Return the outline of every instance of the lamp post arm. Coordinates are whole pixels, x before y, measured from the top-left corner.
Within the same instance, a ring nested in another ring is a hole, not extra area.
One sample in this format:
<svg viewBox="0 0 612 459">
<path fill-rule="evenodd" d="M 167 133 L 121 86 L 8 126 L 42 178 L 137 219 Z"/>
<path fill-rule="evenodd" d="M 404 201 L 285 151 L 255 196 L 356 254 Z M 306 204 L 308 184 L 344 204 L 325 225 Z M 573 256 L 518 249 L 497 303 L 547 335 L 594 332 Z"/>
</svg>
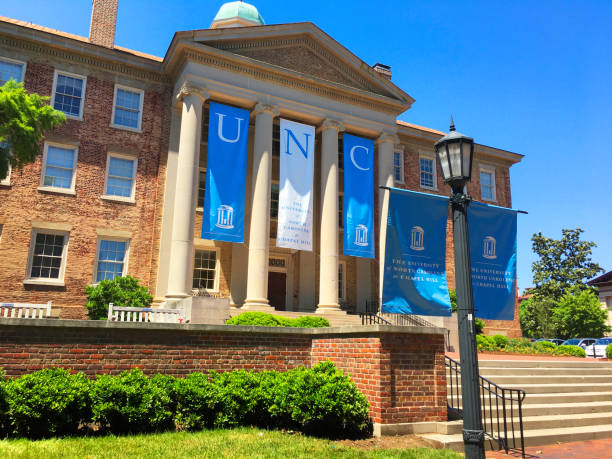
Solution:
<svg viewBox="0 0 612 459">
<path fill-rule="evenodd" d="M 477 354 L 471 269 L 467 217 L 467 207 L 472 198 L 463 194 L 462 189 L 454 189 L 451 198 L 455 262 L 455 282 L 457 298 L 457 312 L 459 335 L 462 393 L 463 419 L 463 435 L 466 459 L 484 459 L 484 433 L 482 423 L 478 362 Z"/>
</svg>

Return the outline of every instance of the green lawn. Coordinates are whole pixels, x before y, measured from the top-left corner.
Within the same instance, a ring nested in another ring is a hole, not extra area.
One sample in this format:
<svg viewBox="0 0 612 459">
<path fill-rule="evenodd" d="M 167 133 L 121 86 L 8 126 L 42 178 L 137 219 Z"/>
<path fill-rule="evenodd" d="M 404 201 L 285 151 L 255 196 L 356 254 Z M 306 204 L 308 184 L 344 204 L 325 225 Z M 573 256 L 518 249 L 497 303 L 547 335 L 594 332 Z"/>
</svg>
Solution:
<svg viewBox="0 0 612 459">
<path fill-rule="evenodd" d="M 361 449 L 345 446 L 332 441 L 274 431 L 242 428 L 242 429 L 207 431 L 192 433 L 187 432 L 117 437 L 113 436 L 55 439 L 38 441 L 18 440 L 0 440 L 0 458 L 113 458 L 132 457 L 152 458 L 156 457 L 173 458 L 207 457 L 211 458 L 228 457 L 303 458 L 313 457 L 382 458 L 432 459 L 437 458 L 459 459 L 463 456 L 451 451 L 420 448 L 403 450 Z"/>
</svg>

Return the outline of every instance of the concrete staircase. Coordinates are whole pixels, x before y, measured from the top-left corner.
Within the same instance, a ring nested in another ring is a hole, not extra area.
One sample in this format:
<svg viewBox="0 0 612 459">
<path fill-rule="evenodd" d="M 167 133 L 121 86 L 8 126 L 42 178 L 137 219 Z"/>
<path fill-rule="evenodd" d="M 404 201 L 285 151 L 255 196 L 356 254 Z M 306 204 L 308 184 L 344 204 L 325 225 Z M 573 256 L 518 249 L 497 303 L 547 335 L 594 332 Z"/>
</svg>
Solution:
<svg viewBox="0 0 612 459">
<path fill-rule="evenodd" d="M 582 441 L 612 437 L 612 362 L 600 362 L 589 359 L 582 361 L 535 361 L 531 360 L 509 361 L 479 360 L 480 374 L 502 387 L 522 389 L 527 393 L 523 404 L 523 419 L 525 446 L 535 446 L 572 441 Z M 462 421 L 453 421 L 445 424 L 440 433 L 421 435 L 424 439 L 439 447 L 447 448 L 463 452 Z M 518 439 L 518 418 L 515 425 Z M 491 442 L 486 441 L 486 447 L 491 448 Z"/>
</svg>

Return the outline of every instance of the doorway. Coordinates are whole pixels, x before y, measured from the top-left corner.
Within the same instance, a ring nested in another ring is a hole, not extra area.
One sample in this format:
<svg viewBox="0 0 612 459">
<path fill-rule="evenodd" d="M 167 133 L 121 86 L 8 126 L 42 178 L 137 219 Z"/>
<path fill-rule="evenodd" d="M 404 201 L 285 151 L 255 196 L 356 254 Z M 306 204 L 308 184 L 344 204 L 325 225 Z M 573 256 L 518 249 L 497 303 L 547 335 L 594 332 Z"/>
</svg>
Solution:
<svg viewBox="0 0 612 459">
<path fill-rule="evenodd" d="M 287 274 L 284 272 L 269 271 L 268 276 L 268 298 L 271 306 L 278 310 L 286 310 L 286 282 Z"/>
</svg>

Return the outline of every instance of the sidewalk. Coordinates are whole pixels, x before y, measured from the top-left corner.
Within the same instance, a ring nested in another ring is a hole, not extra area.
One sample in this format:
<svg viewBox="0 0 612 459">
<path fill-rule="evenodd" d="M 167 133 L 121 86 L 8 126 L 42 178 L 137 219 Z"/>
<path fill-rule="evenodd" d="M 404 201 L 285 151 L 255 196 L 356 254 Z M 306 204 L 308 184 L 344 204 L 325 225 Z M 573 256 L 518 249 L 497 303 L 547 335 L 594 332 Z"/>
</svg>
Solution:
<svg viewBox="0 0 612 459">
<path fill-rule="evenodd" d="M 533 447 L 527 447 L 525 458 L 530 459 L 612 459 L 612 439 L 602 439 L 580 442 L 571 442 L 553 445 L 549 445 Z M 510 452 L 507 456 L 503 450 L 494 452 L 486 452 L 487 459 L 500 459 L 521 458 L 520 452 Z"/>
<path fill-rule="evenodd" d="M 513 354 L 501 352 L 496 353 L 482 352 L 478 352 L 478 360 L 519 360 L 542 361 L 573 361 L 592 362 L 596 360 L 592 358 L 587 358 L 567 356 L 558 356 L 543 354 L 539 355 L 529 354 Z M 444 354 L 453 359 L 458 361 L 460 357 L 458 352 L 447 352 Z M 607 361 L 603 359 L 597 359 L 597 361 Z M 610 457 L 612 458 L 612 453 Z"/>
</svg>

